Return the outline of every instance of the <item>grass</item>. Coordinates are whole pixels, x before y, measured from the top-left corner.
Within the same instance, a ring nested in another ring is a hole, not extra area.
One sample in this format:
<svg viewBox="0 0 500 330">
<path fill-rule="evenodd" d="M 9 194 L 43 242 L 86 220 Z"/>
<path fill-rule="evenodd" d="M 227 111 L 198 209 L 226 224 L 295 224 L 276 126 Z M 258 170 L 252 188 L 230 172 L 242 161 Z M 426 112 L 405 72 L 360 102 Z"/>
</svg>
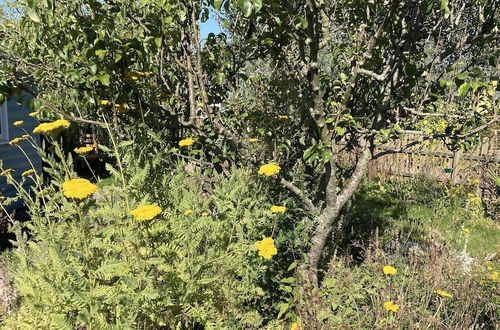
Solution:
<svg viewBox="0 0 500 330">
<path fill-rule="evenodd" d="M 498 252 L 500 248 L 500 225 L 489 218 L 483 217 L 471 217 L 467 209 L 459 206 L 452 205 L 448 207 L 432 207 L 424 205 L 409 205 L 407 216 L 410 218 L 419 219 L 422 224 L 424 233 L 428 233 L 432 230 L 437 230 L 450 247 L 457 250 L 463 250 L 466 244 L 466 252 L 476 258 L 484 258 Z M 463 232 L 463 228 L 470 229 L 468 233 Z"/>
<path fill-rule="evenodd" d="M 353 245 L 365 245 L 373 235 L 376 230 L 384 242 L 390 242 L 398 239 L 413 244 L 417 243 L 424 244 L 431 233 L 437 233 L 447 247 L 457 251 L 465 251 L 472 257 L 480 259 L 491 256 L 500 251 L 500 224 L 492 219 L 485 216 L 483 205 L 469 205 L 466 194 L 473 192 L 475 188 L 471 186 L 453 187 L 455 193 L 450 194 L 448 188 L 442 184 L 419 179 L 412 182 L 378 181 L 367 181 L 360 188 L 355 197 L 345 238 L 342 243 L 344 247 L 356 255 L 356 251 L 353 251 Z M 456 193 L 457 189 L 461 192 Z"/>
</svg>

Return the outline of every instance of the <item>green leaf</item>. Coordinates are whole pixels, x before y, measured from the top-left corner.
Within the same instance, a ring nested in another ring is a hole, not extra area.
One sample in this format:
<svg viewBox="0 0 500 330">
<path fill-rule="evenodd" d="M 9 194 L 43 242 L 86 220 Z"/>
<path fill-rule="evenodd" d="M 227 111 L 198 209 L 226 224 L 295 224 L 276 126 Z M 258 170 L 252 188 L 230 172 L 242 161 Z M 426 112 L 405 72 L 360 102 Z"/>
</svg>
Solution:
<svg viewBox="0 0 500 330">
<path fill-rule="evenodd" d="M 160 47 L 162 43 L 162 37 L 158 37 L 156 38 L 155 39 L 155 43 L 157 47 Z"/>
<path fill-rule="evenodd" d="M 255 13 L 259 12 L 261 9 L 263 5 L 263 0 L 253 0 L 253 4 Z"/>
<path fill-rule="evenodd" d="M 409 76 L 411 76 L 415 74 L 417 69 L 416 65 L 412 63 L 407 63 L 404 68 L 405 74 Z"/>
<path fill-rule="evenodd" d="M 345 134 L 345 129 L 341 127 L 337 126 L 336 128 L 335 126 L 335 130 L 337 134 L 337 135 L 342 136 Z"/>
<path fill-rule="evenodd" d="M 281 283 L 290 284 L 295 282 L 297 280 L 293 277 L 289 277 L 287 278 L 286 278 L 282 280 L 281 279 Z"/>
<path fill-rule="evenodd" d="M 459 87 L 458 91 L 458 95 L 461 97 L 465 96 L 471 87 L 469 83 L 465 82 Z"/>
<path fill-rule="evenodd" d="M 298 264 L 298 262 L 296 261 L 294 262 L 288 267 L 287 271 L 290 271 L 296 268 Z"/>
<path fill-rule="evenodd" d="M 28 13 L 29 18 L 34 22 L 37 23 L 41 22 L 41 19 L 39 15 L 33 10 L 29 10 Z"/>
<path fill-rule="evenodd" d="M 449 0 L 441 0 L 441 5 L 440 9 L 443 10 L 449 9 L 448 8 L 448 6 Z"/>
<path fill-rule="evenodd" d="M 98 55 L 99 59 L 103 60 L 105 57 L 107 53 L 107 50 L 96 50 L 95 53 L 97 57 Z"/>
<path fill-rule="evenodd" d="M 238 4 L 243 13 L 245 17 L 249 17 L 252 13 L 253 5 L 250 1 L 251 0 L 239 0 Z"/>
<path fill-rule="evenodd" d="M 325 164 L 329 162 L 331 160 L 332 156 L 332 150 L 329 148 L 322 150 L 322 162 Z"/>
<path fill-rule="evenodd" d="M 36 6 L 36 0 L 27 0 L 27 4 L 29 8 L 34 10 Z"/>
<path fill-rule="evenodd" d="M 110 84 L 110 75 L 108 74 L 106 74 L 101 76 L 100 75 L 99 79 L 102 84 L 106 86 L 109 86 Z"/>
<path fill-rule="evenodd" d="M 224 1 L 225 0 L 214 0 L 214 8 L 219 11 L 221 8 Z"/>
<path fill-rule="evenodd" d="M 288 309 L 289 308 L 289 304 L 287 303 L 282 303 L 280 306 L 279 314 L 278 314 L 277 318 L 279 319 Z"/>
</svg>

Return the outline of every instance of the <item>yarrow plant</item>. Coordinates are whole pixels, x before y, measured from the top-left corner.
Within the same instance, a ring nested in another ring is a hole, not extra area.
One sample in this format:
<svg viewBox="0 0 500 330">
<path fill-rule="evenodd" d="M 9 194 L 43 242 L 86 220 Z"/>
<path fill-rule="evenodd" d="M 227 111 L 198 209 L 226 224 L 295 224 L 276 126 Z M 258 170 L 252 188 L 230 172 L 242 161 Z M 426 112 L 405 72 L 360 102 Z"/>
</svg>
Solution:
<svg viewBox="0 0 500 330">
<path fill-rule="evenodd" d="M 79 147 L 74 149 L 74 152 L 80 155 L 84 155 L 90 153 L 95 148 L 91 147 Z"/>
<path fill-rule="evenodd" d="M 66 120 L 55 120 L 57 121 L 46 123 L 42 123 L 37 126 L 33 131 L 33 133 L 45 134 L 46 135 L 55 136 L 63 130 L 68 128 L 70 126 L 70 122 Z"/>
<path fill-rule="evenodd" d="M 188 138 L 184 139 L 180 141 L 179 142 L 179 146 L 182 147 L 191 146 L 193 145 L 195 141 L 191 138 Z"/>
<path fill-rule="evenodd" d="M 136 221 L 141 221 L 150 220 L 154 218 L 163 211 L 162 210 L 158 205 L 151 204 L 153 205 L 147 205 L 141 206 L 129 212 L 135 217 Z"/>
<path fill-rule="evenodd" d="M 275 255 L 276 255 L 278 251 L 274 244 L 274 240 L 270 237 L 267 237 L 262 240 L 255 243 L 255 244 L 259 251 L 259 256 L 261 256 L 265 259 L 270 259 Z"/>
<path fill-rule="evenodd" d="M 286 207 L 284 206 L 279 206 L 273 205 L 271 208 L 271 212 L 274 213 L 284 213 L 286 211 Z"/>
<path fill-rule="evenodd" d="M 37 172 L 33 169 L 29 169 L 31 170 L 24 171 L 22 174 L 23 177 L 28 176 L 34 175 Z"/>
<path fill-rule="evenodd" d="M 387 265 L 388 266 L 384 266 L 383 269 L 384 274 L 389 275 L 395 275 L 397 273 L 397 269 L 391 266 Z"/>
<path fill-rule="evenodd" d="M 267 163 L 269 164 L 262 165 L 259 170 L 258 173 L 260 175 L 271 176 L 275 175 L 279 173 L 281 169 L 281 167 L 273 163 Z"/>
<path fill-rule="evenodd" d="M 77 178 L 64 182 L 62 186 L 64 195 L 69 198 L 78 199 L 84 199 L 88 197 L 97 191 L 98 187 L 92 183 L 88 180 L 83 178 Z"/>
</svg>

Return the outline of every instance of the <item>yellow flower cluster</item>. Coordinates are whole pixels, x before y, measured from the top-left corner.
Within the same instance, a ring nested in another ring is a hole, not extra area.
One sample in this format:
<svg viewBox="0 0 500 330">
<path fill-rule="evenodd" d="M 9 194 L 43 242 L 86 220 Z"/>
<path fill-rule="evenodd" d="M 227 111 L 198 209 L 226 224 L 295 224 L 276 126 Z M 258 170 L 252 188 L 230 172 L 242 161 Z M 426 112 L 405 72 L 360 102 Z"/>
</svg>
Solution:
<svg viewBox="0 0 500 330">
<path fill-rule="evenodd" d="M 7 169 L 5 170 L 1 172 L 0 171 L 0 176 L 6 176 L 10 175 L 16 171 L 13 169 Z"/>
<path fill-rule="evenodd" d="M 383 307 L 388 311 L 394 312 L 395 313 L 399 311 L 400 306 L 396 304 L 392 301 L 386 301 L 388 302 L 384 302 Z"/>
<path fill-rule="evenodd" d="M 75 147 L 74 152 L 80 155 L 83 155 L 88 153 L 92 151 L 93 151 L 94 148 L 92 147 L 79 147 L 81 148 L 76 148 Z"/>
<path fill-rule="evenodd" d="M 195 141 L 191 138 L 188 138 L 184 139 L 180 141 L 179 140 L 179 145 L 180 147 L 184 147 L 193 145 Z"/>
<path fill-rule="evenodd" d="M 153 72 L 147 72 L 135 71 L 125 72 L 125 78 L 127 79 L 134 80 L 138 80 L 140 77 L 149 76 L 153 74 Z"/>
<path fill-rule="evenodd" d="M 33 131 L 33 133 L 45 134 L 53 136 L 55 136 L 63 130 L 68 128 L 70 126 L 70 122 L 66 120 L 55 120 L 57 121 L 47 123 L 43 123 L 37 126 Z"/>
<path fill-rule="evenodd" d="M 259 256 L 261 256 L 265 259 L 271 259 L 272 257 L 273 256 L 277 254 L 277 249 L 274 244 L 274 240 L 269 237 L 267 237 L 262 240 L 255 243 L 255 244 L 259 251 Z"/>
<path fill-rule="evenodd" d="M 161 208 L 158 206 L 153 204 L 151 205 L 147 205 L 141 206 L 129 212 L 135 217 L 136 221 L 140 221 L 151 220 L 152 219 L 162 212 Z"/>
<path fill-rule="evenodd" d="M 299 322 L 296 322 L 292 323 L 292 324 L 290 328 L 290 330 L 301 330 L 303 329 Z"/>
<path fill-rule="evenodd" d="M 443 297 L 451 297 L 449 298 L 453 297 L 453 295 L 445 291 L 439 290 L 435 290 L 434 292 L 439 295 Z"/>
<path fill-rule="evenodd" d="M 24 121 L 20 120 L 22 121 L 16 121 L 12 124 L 17 127 L 18 127 L 23 125 L 24 123 Z"/>
<path fill-rule="evenodd" d="M 260 140 L 256 138 L 251 138 L 247 140 L 250 142 L 259 142 Z"/>
<path fill-rule="evenodd" d="M 27 138 L 23 135 L 22 137 L 15 138 L 10 141 L 9 144 L 15 146 L 13 145 L 18 145 L 18 144 L 26 139 Z"/>
<path fill-rule="evenodd" d="M 184 214 L 185 215 L 187 216 L 192 214 L 193 212 L 194 214 L 194 211 L 190 209 L 189 209 L 185 211 Z"/>
<path fill-rule="evenodd" d="M 261 175 L 272 176 L 279 173 L 281 169 L 281 167 L 273 163 L 267 163 L 269 164 L 262 165 L 257 173 Z"/>
<path fill-rule="evenodd" d="M 383 270 L 384 274 L 389 275 L 395 275 L 397 273 L 397 269 L 391 266 L 387 265 L 383 267 Z"/>
<path fill-rule="evenodd" d="M 24 171 L 22 174 L 23 177 L 28 176 L 34 175 L 36 173 L 35 170 L 31 169 L 30 170 Z"/>
<path fill-rule="evenodd" d="M 278 206 L 274 205 L 271 208 L 271 212 L 274 213 L 284 213 L 286 211 L 286 207 L 282 206 Z"/>
<path fill-rule="evenodd" d="M 126 104 L 115 104 L 114 107 L 117 112 L 121 113 L 125 113 L 129 111 L 130 109 L 130 107 Z"/>
<path fill-rule="evenodd" d="M 207 212 L 202 212 L 201 216 L 202 215 L 204 217 L 210 216 L 209 215 L 209 213 Z"/>
<path fill-rule="evenodd" d="M 28 114 L 30 117 L 35 117 L 40 113 L 36 112 L 32 112 Z"/>
<path fill-rule="evenodd" d="M 100 100 L 100 105 L 102 106 L 106 106 L 111 102 L 108 100 Z"/>
<path fill-rule="evenodd" d="M 469 203 L 476 206 L 480 206 L 482 202 L 481 197 L 478 196 L 472 193 L 468 193 L 467 195 Z"/>
<path fill-rule="evenodd" d="M 96 192 L 98 188 L 95 184 L 92 184 L 89 180 L 81 178 L 77 178 L 64 182 L 62 186 L 64 195 L 69 198 L 80 199 L 84 199 Z"/>
</svg>

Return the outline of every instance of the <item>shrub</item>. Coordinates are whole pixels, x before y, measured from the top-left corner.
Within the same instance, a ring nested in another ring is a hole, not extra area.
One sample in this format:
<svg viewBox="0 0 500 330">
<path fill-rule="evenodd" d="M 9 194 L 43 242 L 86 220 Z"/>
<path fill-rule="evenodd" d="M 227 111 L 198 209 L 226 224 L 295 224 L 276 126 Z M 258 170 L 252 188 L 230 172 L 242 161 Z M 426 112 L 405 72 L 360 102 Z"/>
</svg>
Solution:
<svg viewBox="0 0 500 330">
<path fill-rule="evenodd" d="M 187 174 L 184 162 L 176 168 L 168 170 L 155 159 L 137 158 L 134 152 L 126 152 L 126 143 L 115 152 L 117 166 L 106 165 L 114 178 L 90 197 L 79 199 L 65 198 L 62 186 L 67 177 L 76 177 L 71 168 L 71 158 L 65 161 L 66 174 L 60 172 L 60 163 L 52 158 L 47 159 L 51 178 L 46 186 L 37 185 L 35 199 L 22 192 L 33 219 L 27 225 L 32 236 L 29 240 L 20 234 L 16 249 L 6 255 L 8 269 L 12 275 L 22 303 L 18 313 L 5 320 L 5 325 L 23 329 L 44 328 L 138 328 L 257 327 L 274 314 L 273 295 L 267 292 L 273 285 L 273 275 L 279 262 L 275 260 L 263 260 L 256 252 L 255 241 L 274 234 L 275 222 L 286 216 L 272 214 L 265 190 L 256 176 L 242 170 L 234 170 L 228 178 L 215 175 L 211 187 L 205 187 L 199 173 Z M 161 208 L 161 213 L 150 220 L 138 221 L 130 214 L 131 208 L 154 203 Z M 281 254 L 280 236 L 275 233 L 278 248 Z M 16 223 L 14 230 L 20 233 L 21 225 Z"/>
</svg>

